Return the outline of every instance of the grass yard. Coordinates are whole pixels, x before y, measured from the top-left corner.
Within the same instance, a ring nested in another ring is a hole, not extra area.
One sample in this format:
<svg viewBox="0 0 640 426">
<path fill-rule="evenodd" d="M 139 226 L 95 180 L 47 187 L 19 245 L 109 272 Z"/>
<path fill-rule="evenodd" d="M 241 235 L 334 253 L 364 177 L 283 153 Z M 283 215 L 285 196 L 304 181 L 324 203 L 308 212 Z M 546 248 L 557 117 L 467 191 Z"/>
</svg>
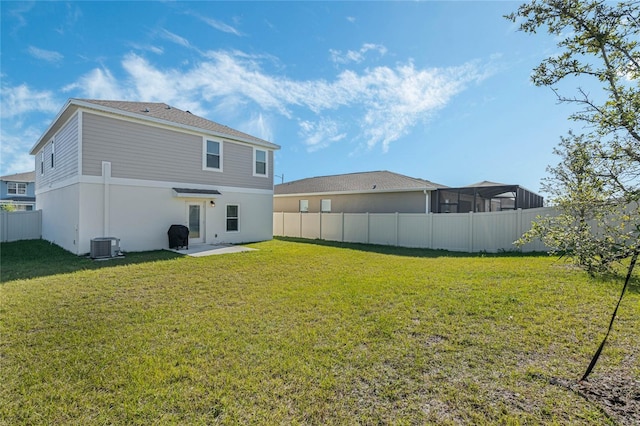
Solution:
<svg viewBox="0 0 640 426">
<path fill-rule="evenodd" d="M 604 335 L 622 284 L 620 280 L 594 279 L 547 256 L 499 255 L 456 255 L 444 252 L 281 240 L 250 244 L 259 251 L 199 258 L 181 257 L 169 252 L 140 253 L 107 262 L 95 262 L 71 255 L 40 240 L 1 245 L 0 324 L 0 419 L 2 425 L 77 424 L 632 424 L 637 411 L 623 402 L 640 397 L 640 393 L 620 395 L 622 409 L 592 400 L 575 385 Z M 614 331 L 590 380 L 597 383 L 611 377 L 630 378 L 633 388 L 640 383 L 640 281 L 637 276 L 621 307 Z"/>
</svg>

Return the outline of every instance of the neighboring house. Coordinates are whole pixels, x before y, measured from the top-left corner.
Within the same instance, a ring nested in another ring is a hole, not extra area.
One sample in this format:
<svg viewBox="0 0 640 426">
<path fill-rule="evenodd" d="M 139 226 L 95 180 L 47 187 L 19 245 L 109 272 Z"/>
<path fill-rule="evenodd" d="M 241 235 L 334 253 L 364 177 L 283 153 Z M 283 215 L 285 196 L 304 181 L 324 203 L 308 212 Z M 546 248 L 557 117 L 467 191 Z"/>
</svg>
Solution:
<svg viewBox="0 0 640 426">
<path fill-rule="evenodd" d="M 37 208 L 43 211 L 42 237 L 76 254 L 89 253 L 93 237 L 119 237 L 121 250 L 138 251 L 168 248 L 168 228 L 175 223 L 190 227 L 190 243 L 237 243 L 272 239 L 273 175 L 273 153 L 279 146 L 162 103 L 70 99 L 32 149 L 31 154 L 35 156 Z"/>
<path fill-rule="evenodd" d="M 367 172 L 308 178 L 276 185 L 274 189 L 274 212 L 302 212 L 385 213 L 427 213 L 431 211 L 433 197 L 438 188 L 444 186 L 429 181 L 418 179 L 387 171 L 373 171 Z"/>
<path fill-rule="evenodd" d="M 467 186 L 458 188 L 442 188 L 437 191 L 434 198 L 433 211 L 437 213 L 456 213 L 500 211 L 543 207 L 544 203 L 543 197 L 517 185 L 510 185 L 485 181 Z"/>
<path fill-rule="evenodd" d="M 292 212 L 395 213 L 456 213 L 497 211 L 520 208 L 525 209 L 543 206 L 543 198 L 516 185 L 507 185 L 490 182 L 484 182 L 460 188 L 451 188 L 425 180 L 410 177 L 387 171 L 367 172 L 308 178 L 281 184 L 274 186 L 274 212 Z"/>
<path fill-rule="evenodd" d="M 34 210 L 36 202 L 35 199 L 35 172 L 24 172 L 0 177 L 0 204 L 9 204 L 15 206 L 16 210 Z"/>
</svg>

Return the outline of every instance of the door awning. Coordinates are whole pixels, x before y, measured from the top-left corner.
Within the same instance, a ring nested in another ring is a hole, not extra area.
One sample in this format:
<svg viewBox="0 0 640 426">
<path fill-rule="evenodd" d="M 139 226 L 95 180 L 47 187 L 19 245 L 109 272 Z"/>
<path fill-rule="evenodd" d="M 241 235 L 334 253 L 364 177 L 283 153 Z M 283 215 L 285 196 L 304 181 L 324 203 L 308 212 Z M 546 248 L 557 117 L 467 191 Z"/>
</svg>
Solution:
<svg viewBox="0 0 640 426">
<path fill-rule="evenodd" d="M 181 188 L 172 188 L 174 193 L 174 197 L 203 198 L 211 198 L 217 195 L 222 195 L 218 190 L 208 189 L 203 189 Z"/>
</svg>

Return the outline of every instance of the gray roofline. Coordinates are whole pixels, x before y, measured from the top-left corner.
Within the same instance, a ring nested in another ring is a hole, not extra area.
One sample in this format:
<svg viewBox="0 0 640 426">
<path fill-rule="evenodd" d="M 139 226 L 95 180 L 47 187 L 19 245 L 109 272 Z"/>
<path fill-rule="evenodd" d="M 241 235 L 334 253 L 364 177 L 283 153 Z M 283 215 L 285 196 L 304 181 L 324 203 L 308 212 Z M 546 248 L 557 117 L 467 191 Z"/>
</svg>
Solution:
<svg viewBox="0 0 640 426">
<path fill-rule="evenodd" d="M 30 155 L 35 155 L 36 150 L 39 146 L 44 138 L 53 128 L 58 121 L 62 116 L 66 110 L 70 107 L 72 99 L 68 99 L 63 108 L 59 111 L 55 117 L 51 122 L 47 128 L 41 135 L 36 142 L 32 147 L 29 152 Z"/>
<path fill-rule="evenodd" d="M 30 183 L 35 182 L 35 170 L 33 171 L 18 173 L 8 175 L 0 176 L 0 181 L 13 182 Z M 26 175 L 33 175 L 33 179 L 27 178 Z"/>
<path fill-rule="evenodd" d="M 371 194 L 380 193 L 416 192 L 434 191 L 439 188 L 433 187 L 425 187 L 423 188 L 413 188 L 391 189 L 381 189 L 359 190 L 338 191 L 318 192 L 306 193 L 302 193 L 274 194 L 274 199 L 275 197 L 310 196 L 335 195 Z"/>
<path fill-rule="evenodd" d="M 44 133 L 40 137 L 30 151 L 31 156 L 35 154 L 37 148 L 43 143 L 43 139 L 51 130 L 67 109 L 73 105 L 82 108 L 91 109 L 122 116 L 151 122 L 198 133 L 233 140 L 255 146 L 259 146 L 275 150 L 281 149 L 279 145 L 266 141 L 261 142 L 210 130 L 166 120 L 134 113 L 116 108 L 107 107 L 99 104 L 88 102 L 71 97 L 60 111 Z M 200 117 L 205 120 L 207 119 Z"/>
</svg>

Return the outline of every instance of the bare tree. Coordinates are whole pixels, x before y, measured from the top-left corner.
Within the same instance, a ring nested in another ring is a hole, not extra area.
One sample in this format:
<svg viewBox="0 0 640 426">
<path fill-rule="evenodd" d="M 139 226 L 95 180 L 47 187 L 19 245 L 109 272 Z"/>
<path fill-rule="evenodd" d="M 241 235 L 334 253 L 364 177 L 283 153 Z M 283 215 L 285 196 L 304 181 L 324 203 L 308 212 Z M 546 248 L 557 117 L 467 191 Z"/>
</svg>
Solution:
<svg viewBox="0 0 640 426">
<path fill-rule="evenodd" d="M 567 256 L 591 273 L 610 271 L 622 262 L 628 268 L 618 307 L 630 280 L 640 251 L 640 1 L 630 1 L 615 3 L 598 0 L 533 0 L 506 17 L 519 25 L 520 30 L 534 34 L 541 28 L 559 39 L 560 53 L 544 60 L 534 70 L 532 78 L 535 85 L 551 87 L 561 103 L 575 104 L 579 109 L 568 118 L 585 124 L 585 134 L 564 136 L 555 152 L 562 159 L 558 165 L 547 169 L 551 176 L 542 183 L 551 196 L 550 201 L 558 208 L 558 216 L 538 219 L 530 232 L 524 235 L 521 243 L 539 237 L 556 253 Z M 571 95 L 563 94 L 556 86 L 559 82 L 569 79 L 598 81 L 602 91 L 594 95 L 581 88 Z M 587 379 L 606 341 L 608 332 L 582 379 Z M 610 331 L 617 312 L 617 306 L 609 326 Z"/>
</svg>

